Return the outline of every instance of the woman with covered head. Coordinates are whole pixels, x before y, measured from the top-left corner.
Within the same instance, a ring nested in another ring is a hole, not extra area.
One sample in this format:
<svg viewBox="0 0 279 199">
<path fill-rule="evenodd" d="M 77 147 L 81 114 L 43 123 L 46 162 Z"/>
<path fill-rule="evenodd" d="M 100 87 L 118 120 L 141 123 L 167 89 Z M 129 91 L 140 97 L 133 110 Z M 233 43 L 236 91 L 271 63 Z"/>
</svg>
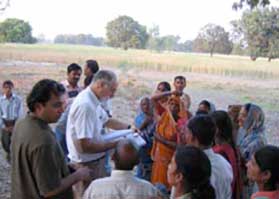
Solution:
<svg viewBox="0 0 279 199">
<path fill-rule="evenodd" d="M 265 118 L 264 114 L 261 108 L 255 104 L 249 103 L 243 106 L 240 111 L 239 118 L 239 125 L 240 127 L 237 140 L 237 144 L 239 147 L 242 157 L 247 161 L 249 161 L 254 153 L 260 148 L 264 146 L 266 144 L 266 140 L 264 132 L 265 128 L 264 124 Z"/>
<path fill-rule="evenodd" d="M 141 148 L 140 151 L 140 160 L 138 165 L 137 166 L 137 177 L 150 181 L 151 175 L 152 164 L 152 160 L 150 154 L 152 147 L 153 143 L 153 139 L 154 133 L 156 129 L 156 123 L 153 114 L 153 109 L 152 104 L 150 98 L 146 97 L 144 97 L 140 100 L 140 104 L 138 112 L 134 122 L 135 122 L 135 127 L 140 130 L 142 138 L 146 141 L 146 145 Z"/>
<path fill-rule="evenodd" d="M 174 154 L 170 164 L 169 163 L 167 175 L 169 184 L 175 188 L 175 192 L 172 198 L 179 199 L 215 199 L 215 193 L 214 188 L 210 185 L 211 168 L 211 164 L 207 156 L 203 151 L 196 147 L 192 146 L 179 146 Z"/>
<path fill-rule="evenodd" d="M 167 181 L 167 169 L 175 150 L 178 140 L 179 135 L 178 131 L 180 127 L 187 121 L 187 115 L 186 110 L 180 107 L 183 106 L 179 96 L 171 96 L 168 101 L 167 105 L 164 112 L 158 120 L 156 130 L 154 136 L 155 138 L 153 144 L 151 155 L 154 162 L 153 161 L 151 180 L 152 184 L 160 183 L 166 186 L 169 191 L 170 187 Z"/>
<path fill-rule="evenodd" d="M 245 164 L 252 158 L 252 155 L 266 144 L 266 140 L 264 132 L 265 129 L 264 124 L 265 117 L 262 109 L 258 106 L 252 103 L 248 103 L 243 106 L 240 111 L 239 118 L 239 124 L 240 128 L 238 132 L 237 139 L 237 145 L 239 148 L 242 160 L 243 160 L 243 174 L 246 170 Z M 248 181 L 244 179 L 244 184 L 245 182 L 244 193 L 245 197 L 249 198 L 256 188 L 255 189 L 254 183 Z"/>
<path fill-rule="evenodd" d="M 158 84 L 156 88 L 156 89 L 151 98 L 151 100 L 154 106 L 154 113 L 156 117 L 159 116 L 161 116 L 164 112 L 165 111 L 164 106 L 168 100 L 168 98 L 172 95 L 171 86 L 168 82 L 164 81 L 163 81 L 159 83 Z"/>
<path fill-rule="evenodd" d="M 251 159 L 247 164 L 247 173 L 248 177 L 251 181 L 255 181 L 258 185 L 259 191 L 253 194 L 251 198 L 252 199 L 278 199 L 279 197 L 279 148 L 274 146 L 266 146 L 256 151 L 258 152 L 255 152 Z"/>
</svg>

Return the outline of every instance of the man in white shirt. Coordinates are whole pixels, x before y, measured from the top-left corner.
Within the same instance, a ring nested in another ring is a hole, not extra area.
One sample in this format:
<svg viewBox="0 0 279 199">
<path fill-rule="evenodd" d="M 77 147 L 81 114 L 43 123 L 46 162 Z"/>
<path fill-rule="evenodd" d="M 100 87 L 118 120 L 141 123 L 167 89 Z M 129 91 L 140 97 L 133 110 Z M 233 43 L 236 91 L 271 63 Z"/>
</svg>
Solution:
<svg viewBox="0 0 279 199">
<path fill-rule="evenodd" d="M 139 160 L 139 154 L 136 148 L 131 141 L 127 140 L 121 140 L 117 145 L 113 158 L 115 165 L 115 170 L 112 171 L 111 177 L 101 178 L 103 179 L 98 179 L 92 182 L 84 194 L 83 199 L 119 199 L 125 198 L 132 199 L 144 199 L 159 198 L 159 192 L 150 182 L 140 179 L 136 177 L 133 171 L 134 166 L 138 164 Z"/>
<path fill-rule="evenodd" d="M 11 137 L 12 133 L 15 123 L 19 118 L 23 117 L 23 106 L 22 99 L 17 95 L 13 92 L 14 85 L 12 81 L 8 80 L 6 80 L 5 82 L 4 80 L 2 87 L 3 91 L 3 95 L 1 96 L 0 97 L 0 123 L 1 139 L 3 148 L 7 153 L 7 160 L 10 161 L 10 149 Z"/>
<path fill-rule="evenodd" d="M 187 125 L 184 130 L 185 135 L 186 143 L 197 147 L 203 150 L 207 155 L 211 163 L 212 170 L 210 179 L 211 183 L 215 190 L 216 199 L 231 199 L 232 195 L 231 185 L 233 178 L 232 168 L 228 161 L 224 159 L 221 155 L 214 153 L 211 147 L 212 145 L 216 130 L 215 124 L 210 116 L 206 115 L 200 115 L 190 119 Z"/>
<path fill-rule="evenodd" d="M 68 118 L 67 125 L 66 140 L 69 153 L 69 158 L 76 168 L 85 167 L 85 166 L 90 168 L 94 171 L 94 175 L 92 176 L 92 180 L 106 176 L 106 171 L 104 166 L 105 162 L 105 152 L 115 147 L 117 143 L 116 141 L 104 141 L 101 132 L 104 126 L 116 130 L 126 129 L 130 128 L 130 125 L 121 122 L 115 119 L 107 117 L 109 116 L 102 107 L 101 102 L 113 97 L 118 85 L 116 76 L 113 72 L 105 70 L 100 70 L 95 76 L 90 86 L 89 86 L 78 95 L 71 106 Z M 90 181 L 87 181 L 80 184 L 75 187 L 76 197 L 81 197 L 86 187 L 89 185 Z"/>
</svg>

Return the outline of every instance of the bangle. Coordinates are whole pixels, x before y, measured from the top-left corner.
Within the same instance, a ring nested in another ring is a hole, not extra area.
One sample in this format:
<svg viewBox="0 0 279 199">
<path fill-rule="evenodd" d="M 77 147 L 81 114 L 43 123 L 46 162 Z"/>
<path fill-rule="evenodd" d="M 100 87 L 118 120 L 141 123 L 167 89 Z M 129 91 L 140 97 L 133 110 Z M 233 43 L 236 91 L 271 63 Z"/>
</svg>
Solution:
<svg viewBox="0 0 279 199">
<path fill-rule="evenodd" d="M 131 129 L 131 125 L 129 125 L 128 124 L 127 129 Z"/>
</svg>

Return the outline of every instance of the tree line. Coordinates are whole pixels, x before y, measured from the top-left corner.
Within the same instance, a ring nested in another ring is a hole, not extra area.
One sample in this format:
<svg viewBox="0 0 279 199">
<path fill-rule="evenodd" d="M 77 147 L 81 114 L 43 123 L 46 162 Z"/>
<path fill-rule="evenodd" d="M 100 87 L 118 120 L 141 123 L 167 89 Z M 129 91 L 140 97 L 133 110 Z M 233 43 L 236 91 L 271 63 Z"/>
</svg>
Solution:
<svg viewBox="0 0 279 199">
<path fill-rule="evenodd" d="M 212 57 L 215 53 L 224 54 L 230 54 L 247 55 L 251 57 L 251 60 L 255 60 L 259 57 L 267 57 L 269 61 L 279 57 L 279 8 L 256 8 L 258 9 L 248 10 L 243 13 L 241 19 L 232 21 L 231 24 L 232 29 L 229 33 L 221 26 L 210 23 L 201 28 L 194 40 L 190 40 L 182 41 L 179 35 L 169 35 L 161 36 L 159 26 L 155 25 L 149 29 L 129 16 L 120 16 L 106 24 L 106 39 L 99 37 L 95 37 L 90 34 L 60 34 L 55 37 L 54 43 L 74 44 L 78 44 L 100 46 L 109 46 L 117 48 L 121 48 L 126 50 L 130 48 L 141 49 L 148 49 L 154 51 L 171 51 L 192 52 L 209 53 Z M 9 42 L 32 43 L 39 41 L 32 36 L 32 28 L 29 23 L 19 19 L 8 19 L 0 24 L 0 42 Z"/>
</svg>

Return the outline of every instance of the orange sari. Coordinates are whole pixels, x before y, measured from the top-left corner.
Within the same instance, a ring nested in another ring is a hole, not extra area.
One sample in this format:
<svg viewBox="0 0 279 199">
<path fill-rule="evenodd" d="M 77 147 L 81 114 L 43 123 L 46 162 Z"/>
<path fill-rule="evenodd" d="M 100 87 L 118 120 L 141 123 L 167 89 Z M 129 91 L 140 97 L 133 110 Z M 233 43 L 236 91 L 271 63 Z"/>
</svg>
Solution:
<svg viewBox="0 0 279 199">
<path fill-rule="evenodd" d="M 151 178 L 151 181 L 153 184 L 160 183 L 166 186 L 169 191 L 170 187 L 167 181 L 167 173 L 168 165 L 170 162 L 175 151 L 175 149 L 162 143 L 155 139 L 153 143 L 152 152 L 151 150 L 151 155 L 153 162 Z M 180 122 L 175 122 L 172 115 L 169 110 L 166 110 L 162 115 L 160 119 L 157 124 L 156 134 L 157 133 L 158 134 L 168 141 L 177 142 L 177 127 L 179 126 L 176 124 Z M 180 110 L 185 110 L 180 108 L 179 116 L 179 120 L 184 120 L 184 122 L 187 116 L 186 112 Z M 181 104 L 179 98 L 175 97 L 173 97 L 169 99 L 171 100 L 175 100 L 176 103 Z"/>
</svg>

